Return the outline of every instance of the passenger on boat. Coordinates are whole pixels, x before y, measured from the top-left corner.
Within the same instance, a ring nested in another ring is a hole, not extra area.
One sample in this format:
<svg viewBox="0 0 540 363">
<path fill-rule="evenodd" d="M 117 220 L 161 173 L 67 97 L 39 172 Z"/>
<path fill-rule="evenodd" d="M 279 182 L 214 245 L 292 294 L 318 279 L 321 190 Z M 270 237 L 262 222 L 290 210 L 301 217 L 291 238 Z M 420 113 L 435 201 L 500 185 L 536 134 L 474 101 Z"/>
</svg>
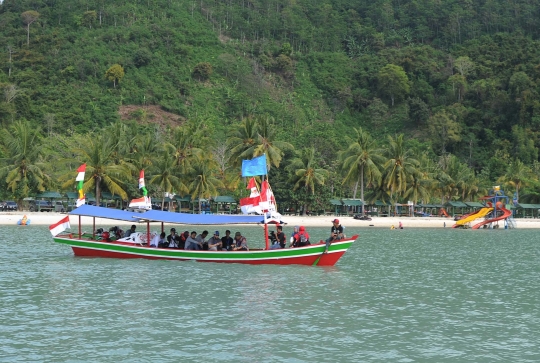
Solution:
<svg viewBox="0 0 540 363">
<path fill-rule="evenodd" d="M 345 238 L 343 231 L 344 228 L 341 226 L 338 219 L 335 219 L 332 221 L 333 225 L 331 228 L 331 235 L 326 241 L 326 247 L 324 253 L 328 252 L 328 249 L 330 245 L 333 241 L 341 240 L 341 239 Z"/>
<path fill-rule="evenodd" d="M 279 225 L 277 227 L 277 239 L 279 244 L 281 248 L 285 248 L 286 246 L 286 237 L 283 231 L 283 227 Z"/>
<path fill-rule="evenodd" d="M 197 237 L 197 233 L 196 231 L 192 231 L 190 235 L 186 240 L 185 247 L 184 249 L 187 250 L 198 250 L 203 249 L 199 247 L 199 243 L 196 238 Z"/>
<path fill-rule="evenodd" d="M 150 247 L 163 247 L 163 246 L 166 242 L 166 234 L 165 232 L 161 232 L 160 236 L 156 234 L 152 240 L 150 244 Z"/>
<path fill-rule="evenodd" d="M 289 247 L 293 247 L 293 245 L 295 241 L 294 236 L 298 233 L 299 229 L 299 226 L 295 226 L 292 235 L 291 233 L 290 243 Z"/>
<path fill-rule="evenodd" d="M 204 250 L 208 250 L 208 244 L 205 240 L 208 234 L 208 232 L 209 231 L 205 230 L 201 234 L 196 237 L 196 239 L 198 242 L 200 248 L 198 249 Z"/>
<path fill-rule="evenodd" d="M 184 231 L 179 237 L 178 248 L 181 249 L 185 249 L 185 247 L 186 241 L 189 236 L 189 231 Z"/>
<path fill-rule="evenodd" d="M 222 244 L 222 250 L 226 250 L 229 251 L 233 248 L 232 247 L 234 241 L 232 237 L 230 236 L 231 232 L 230 230 L 226 230 L 226 234 L 225 236 L 221 238 Z"/>
<path fill-rule="evenodd" d="M 221 250 L 222 246 L 222 243 L 220 238 L 219 237 L 219 231 L 215 231 L 214 235 L 210 238 L 209 238 L 207 242 L 208 244 L 208 250 L 211 251 L 216 251 Z"/>
<path fill-rule="evenodd" d="M 166 247 L 171 248 L 179 248 L 180 237 L 177 234 L 175 228 L 171 228 L 170 230 L 170 234 L 167 237 L 165 245 L 166 244 L 165 248 Z"/>
<path fill-rule="evenodd" d="M 111 227 L 109 230 L 110 233 L 113 233 L 114 237 L 116 240 L 122 238 L 124 234 L 123 230 L 117 226 L 113 226 L 115 227 Z"/>
<path fill-rule="evenodd" d="M 232 250 L 235 251 L 248 251 L 247 242 L 246 238 L 242 236 L 243 235 L 239 232 L 237 232 L 235 233 L 234 244 Z"/>
<path fill-rule="evenodd" d="M 301 247 L 306 246 L 311 244 L 309 240 L 309 235 L 306 231 L 304 226 L 300 226 L 299 229 L 298 233 L 297 233 L 293 236 L 294 238 L 293 247 Z"/>
<path fill-rule="evenodd" d="M 270 241 L 271 242 L 270 249 L 280 249 L 281 247 L 278 242 L 277 237 L 275 233 L 275 231 L 270 231 L 270 236 L 269 234 L 268 238 Z"/>
<path fill-rule="evenodd" d="M 132 225 L 130 229 L 126 231 L 123 237 L 125 238 L 130 236 L 131 234 L 136 232 L 136 225 Z"/>
</svg>

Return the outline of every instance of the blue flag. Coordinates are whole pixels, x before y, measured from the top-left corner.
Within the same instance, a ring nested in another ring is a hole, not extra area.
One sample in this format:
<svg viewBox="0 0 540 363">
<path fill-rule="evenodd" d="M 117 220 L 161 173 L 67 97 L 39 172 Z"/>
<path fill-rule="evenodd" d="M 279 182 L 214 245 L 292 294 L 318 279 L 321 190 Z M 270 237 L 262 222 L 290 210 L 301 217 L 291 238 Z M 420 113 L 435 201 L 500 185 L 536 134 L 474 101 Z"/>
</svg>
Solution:
<svg viewBox="0 0 540 363">
<path fill-rule="evenodd" d="M 242 177 L 257 176 L 262 175 L 266 175 L 267 173 L 266 157 L 264 153 L 262 156 L 254 158 L 250 160 L 242 160 Z"/>
</svg>

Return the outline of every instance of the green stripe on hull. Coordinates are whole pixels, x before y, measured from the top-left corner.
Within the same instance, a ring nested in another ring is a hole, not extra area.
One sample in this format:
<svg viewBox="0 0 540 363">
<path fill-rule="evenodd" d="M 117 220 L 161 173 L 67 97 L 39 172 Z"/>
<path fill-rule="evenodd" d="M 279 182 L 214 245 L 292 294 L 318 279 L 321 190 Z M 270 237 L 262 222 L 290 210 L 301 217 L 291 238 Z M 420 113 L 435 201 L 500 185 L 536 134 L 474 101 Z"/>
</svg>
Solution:
<svg viewBox="0 0 540 363">
<path fill-rule="evenodd" d="M 55 237 L 53 241 L 63 244 L 88 249 L 124 253 L 146 257 L 174 259 L 203 260 L 212 260 L 235 261 L 284 259 L 305 256 L 321 255 L 325 248 L 325 244 L 316 245 L 300 248 L 271 250 L 251 251 L 219 252 L 221 251 L 190 251 L 174 249 L 162 249 L 124 245 L 120 245 L 112 243 Z M 335 252 L 346 251 L 352 244 L 354 240 L 332 243 L 329 249 L 329 253 Z"/>
</svg>

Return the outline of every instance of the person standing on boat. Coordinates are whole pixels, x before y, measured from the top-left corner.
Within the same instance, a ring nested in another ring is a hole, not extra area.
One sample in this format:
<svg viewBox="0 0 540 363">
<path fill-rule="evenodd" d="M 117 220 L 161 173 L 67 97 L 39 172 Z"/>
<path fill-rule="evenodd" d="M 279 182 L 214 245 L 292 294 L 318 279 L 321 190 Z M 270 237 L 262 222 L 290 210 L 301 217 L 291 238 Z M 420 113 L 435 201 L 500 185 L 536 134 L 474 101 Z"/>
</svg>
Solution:
<svg viewBox="0 0 540 363">
<path fill-rule="evenodd" d="M 231 232 L 230 230 L 226 230 L 226 234 L 225 236 L 221 238 L 222 244 L 222 250 L 226 250 L 229 251 L 232 249 L 233 243 L 234 241 L 232 237 L 230 236 Z"/>
<path fill-rule="evenodd" d="M 293 247 L 301 247 L 306 246 L 311 244 L 309 240 L 309 235 L 306 231 L 304 226 L 300 226 L 299 229 L 298 234 L 297 232 L 294 236 L 293 235 L 294 239 Z"/>
<path fill-rule="evenodd" d="M 233 251 L 248 251 L 247 242 L 246 238 L 239 232 L 236 232 L 235 235 L 233 249 Z"/>
<path fill-rule="evenodd" d="M 192 231 L 190 236 L 186 239 L 185 246 L 184 250 L 198 250 L 202 248 L 199 248 L 199 243 L 196 238 L 197 237 L 197 233 L 196 231 Z"/>
<path fill-rule="evenodd" d="M 222 246 L 222 243 L 220 238 L 219 237 L 219 231 L 215 231 L 214 235 L 210 238 L 209 238 L 207 242 L 208 244 L 208 250 L 211 251 L 216 251 L 221 250 Z"/>
<path fill-rule="evenodd" d="M 283 231 L 283 227 L 280 225 L 278 225 L 277 228 L 277 240 L 279 244 L 282 249 L 286 247 L 286 237 Z"/>
<path fill-rule="evenodd" d="M 345 237 L 343 232 L 343 228 L 340 223 L 338 219 L 334 219 L 332 222 L 333 224 L 331 228 L 331 235 L 326 241 L 326 247 L 324 253 L 328 252 L 328 249 L 331 243 L 335 241 L 343 239 Z"/>
<path fill-rule="evenodd" d="M 136 232 L 135 229 L 136 231 L 136 225 L 132 225 L 130 229 L 125 232 L 124 237 L 124 238 L 128 237 L 132 234 Z"/>
</svg>

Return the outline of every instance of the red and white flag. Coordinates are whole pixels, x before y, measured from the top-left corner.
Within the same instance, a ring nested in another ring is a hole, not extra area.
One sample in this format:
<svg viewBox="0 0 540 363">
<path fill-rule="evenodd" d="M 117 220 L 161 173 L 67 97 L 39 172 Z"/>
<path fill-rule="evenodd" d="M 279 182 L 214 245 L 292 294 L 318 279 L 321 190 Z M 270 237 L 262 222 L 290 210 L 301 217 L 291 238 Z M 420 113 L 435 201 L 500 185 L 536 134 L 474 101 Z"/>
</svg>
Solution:
<svg viewBox="0 0 540 363">
<path fill-rule="evenodd" d="M 252 198 L 257 197 L 260 195 L 259 192 L 255 179 L 252 177 L 249 182 L 247 186 L 247 189 L 251 191 L 250 197 Z"/>
<path fill-rule="evenodd" d="M 249 181 L 246 189 L 250 190 L 250 197 L 240 199 L 240 204 L 241 210 L 243 214 L 256 213 L 261 213 L 261 209 L 259 208 L 260 198 L 260 194 L 255 179 L 252 177 Z"/>
<path fill-rule="evenodd" d="M 275 200 L 274 195 L 269 184 L 267 180 L 264 180 L 261 185 L 260 201 L 259 205 L 260 209 L 264 212 L 271 211 L 275 211 Z"/>
<path fill-rule="evenodd" d="M 49 229 L 53 237 L 59 234 L 65 230 L 70 228 L 70 225 L 69 216 L 67 216 L 58 222 L 54 224 L 49 226 Z"/>
<path fill-rule="evenodd" d="M 130 201 L 129 206 L 131 208 L 135 208 L 151 210 L 151 199 L 152 198 L 143 196 L 144 197 L 133 199 Z"/>
<path fill-rule="evenodd" d="M 259 207 L 260 197 L 257 196 L 257 197 L 250 198 L 252 197 L 241 198 L 240 201 L 240 207 L 243 214 L 256 213 L 260 213 L 261 209 Z"/>
</svg>

